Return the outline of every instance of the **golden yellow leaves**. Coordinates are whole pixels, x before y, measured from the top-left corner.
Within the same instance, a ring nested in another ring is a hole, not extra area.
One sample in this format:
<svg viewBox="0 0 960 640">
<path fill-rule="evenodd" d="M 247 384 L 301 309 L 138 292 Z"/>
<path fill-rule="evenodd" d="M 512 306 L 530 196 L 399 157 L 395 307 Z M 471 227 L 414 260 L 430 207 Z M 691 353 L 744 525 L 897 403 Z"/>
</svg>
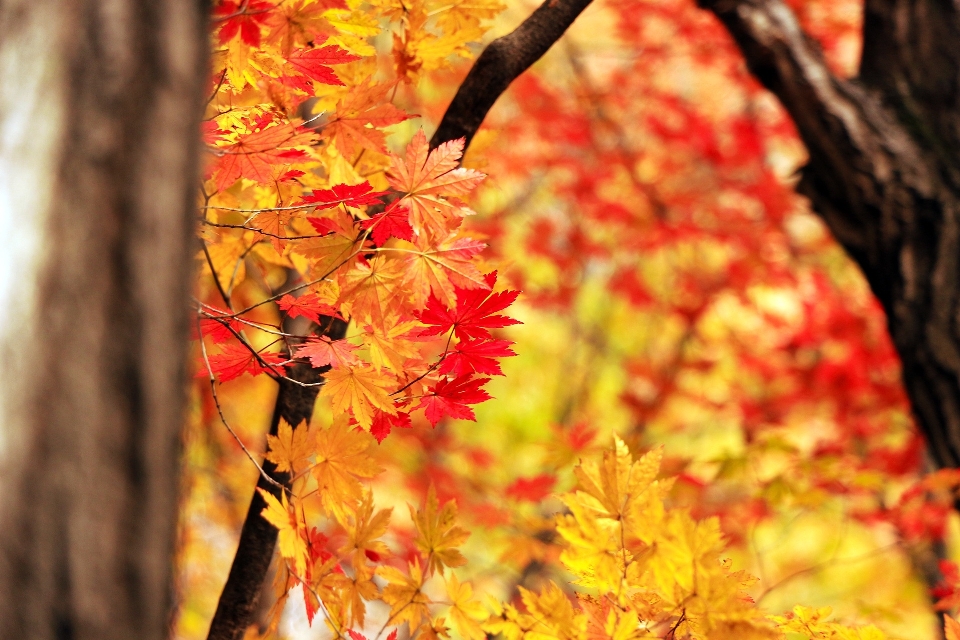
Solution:
<svg viewBox="0 0 960 640">
<path fill-rule="evenodd" d="M 383 471 L 368 452 L 374 441 L 369 434 L 351 427 L 347 416 L 342 416 L 329 429 L 318 431 L 316 438 L 316 462 L 312 470 L 312 475 L 316 480 L 321 501 L 324 508 L 328 513 L 342 514 L 344 506 L 357 504 L 362 498 L 361 479 L 371 478 Z"/>
<path fill-rule="evenodd" d="M 346 415 L 351 408 L 357 421 L 362 427 L 369 429 L 372 423 L 374 412 L 379 409 L 392 415 L 396 415 L 396 409 L 386 390 L 393 381 L 372 367 L 353 368 L 342 367 L 333 369 L 325 375 L 326 382 L 321 391 L 321 396 L 331 396 L 333 410 L 338 415 Z"/>
<path fill-rule="evenodd" d="M 281 494 L 281 502 L 270 493 L 262 489 L 257 489 L 267 505 L 261 513 L 264 518 L 279 530 L 279 548 L 281 555 L 285 558 L 293 561 L 298 575 L 303 575 L 306 569 L 307 559 L 307 547 L 306 542 L 301 534 L 298 516 L 288 503 L 285 492 Z"/>
<path fill-rule="evenodd" d="M 469 532 L 456 525 L 457 510 L 456 503 L 452 500 L 448 501 L 440 508 L 435 488 L 432 484 L 428 491 L 427 499 L 423 509 L 416 511 L 410 506 L 411 517 L 414 522 L 417 533 L 415 541 L 416 546 L 427 558 L 427 574 L 437 570 L 442 576 L 444 567 L 456 567 L 465 564 L 466 560 L 457 548 L 464 543 L 469 536 Z"/>
<path fill-rule="evenodd" d="M 470 534 L 456 523 L 457 509 L 453 500 L 441 505 L 432 486 L 421 509 L 409 508 L 416 533 L 412 540 L 417 551 L 412 561 L 403 566 L 391 561 L 392 552 L 382 538 L 388 533 L 392 509 L 375 509 L 371 492 L 362 483 L 382 471 L 371 453 L 372 435 L 352 424 L 348 416 L 344 414 L 328 428 L 309 431 L 306 423 L 294 428 L 281 420 L 276 436 L 269 436 L 267 459 L 294 478 L 278 497 L 267 491 L 260 491 L 266 505 L 261 515 L 279 530 L 279 552 L 285 561 L 278 576 L 279 598 L 284 599 L 288 590 L 302 582 L 308 617 L 322 611 L 327 625 L 340 638 L 351 625 L 364 625 L 368 601 L 379 599 L 391 607 L 389 626 L 408 623 L 413 634 L 422 638 L 448 637 L 446 618 L 434 615 L 444 607 L 452 625 L 465 639 L 480 640 L 485 636 L 480 624 L 488 614 L 473 598 L 473 587 L 451 575 L 445 580 L 449 602 L 433 602 L 424 589 L 427 582 L 446 568 L 459 566 L 467 562 L 458 548 Z M 318 503 L 335 529 L 329 535 L 307 527 L 309 511 Z M 375 575 L 387 582 L 381 594 Z"/>
</svg>

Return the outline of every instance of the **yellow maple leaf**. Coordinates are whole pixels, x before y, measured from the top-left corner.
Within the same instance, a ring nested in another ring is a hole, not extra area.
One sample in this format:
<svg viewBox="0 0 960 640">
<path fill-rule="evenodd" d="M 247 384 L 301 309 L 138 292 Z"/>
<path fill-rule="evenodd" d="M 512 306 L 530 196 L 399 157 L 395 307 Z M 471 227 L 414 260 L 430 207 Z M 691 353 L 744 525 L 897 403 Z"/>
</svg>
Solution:
<svg viewBox="0 0 960 640">
<path fill-rule="evenodd" d="M 417 531 L 415 542 L 416 546 L 427 558 L 426 574 L 430 575 L 435 570 L 442 574 L 444 567 L 456 567 L 465 564 L 466 560 L 457 547 L 465 542 L 470 533 L 456 524 L 457 508 L 454 500 L 449 500 L 440 508 L 435 488 L 431 483 L 424 508 L 415 511 L 410 505 L 410 512 Z"/>
<path fill-rule="evenodd" d="M 270 492 L 257 488 L 267 505 L 261 512 L 262 517 L 279 530 L 278 543 L 281 556 L 294 562 L 295 570 L 300 577 L 304 576 L 306 569 L 308 557 L 306 541 L 302 535 L 299 526 L 299 519 L 288 503 L 285 492 L 281 494 L 282 502 L 277 500 Z"/>
<path fill-rule="evenodd" d="M 328 513 L 341 514 L 345 507 L 359 503 L 363 495 L 360 478 L 371 478 L 383 471 L 368 451 L 374 440 L 369 433 L 350 427 L 348 416 L 342 415 L 327 429 L 317 430 L 315 451 L 316 460 L 312 473 L 318 484 L 318 491 L 324 508 Z"/>
<path fill-rule="evenodd" d="M 325 374 L 325 383 L 319 395 L 331 397 L 333 411 L 337 415 L 344 414 L 350 409 L 359 424 L 366 429 L 370 428 L 375 410 L 379 409 L 394 416 L 398 412 L 386 390 L 393 384 L 393 379 L 383 371 L 379 372 L 370 366 L 351 367 L 345 366 L 333 369 Z"/>
<path fill-rule="evenodd" d="M 387 174 L 388 182 L 395 188 L 405 194 L 399 202 L 410 211 L 410 223 L 417 234 L 425 232 L 442 237 L 447 235 L 449 226 L 459 224 L 460 218 L 473 212 L 455 203 L 448 201 L 445 197 L 462 195 L 471 191 L 485 178 L 485 174 L 471 169 L 457 168 L 462 154 L 464 143 L 462 139 L 446 142 L 430 152 L 424 132 L 420 129 L 408 146 L 404 157 L 391 156 L 391 168 Z"/>
<path fill-rule="evenodd" d="M 359 569 L 355 569 L 353 577 L 340 576 L 338 587 L 338 594 L 345 613 L 350 623 L 362 627 L 364 623 L 366 610 L 365 601 L 377 599 L 380 594 L 378 587 L 372 580 L 374 573 L 370 567 L 361 566 Z"/>
<path fill-rule="evenodd" d="M 491 20 L 507 7 L 498 0 L 427 0 L 427 14 L 437 15 L 437 26 L 446 33 L 455 33 L 478 27 L 483 20 Z"/>
<path fill-rule="evenodd" d="M 414 320 L 394 324 L 397 320 L 397 316 L 392 316 L 389 321 L 389 328 L 384 329 L 367 325 L 361 337 L 363 341 L 369 348 L 371 362 L 377 371 L 386 366 L 397 372 L 403 371 L 407 358 L 416 357 L 419 353 L 418 344 L 404 338 L 414 337 L 410 333 L 420 324 Z"/>
<path fill-rule="evenodd" d="M 366 567 L 366 557 L 371 553 L 383 558 L 389 554 L 389 549 L 383 542 L 378 539 L 386 533 L 392 512 L 392 508 L 384 509 L 374 512 L 372 494 L 367 491 L 360 503 L 352 513 L 345 510 L 336 514 L 336 518 L 346 532 L 348 538 L 347 543 L 338 551 L 342 555 L 350 555 L 354 569 Z"/>
<path fill-rule="evenodd" d="M 281 417 L 277 436 L 267 435 L 269 449 L 265 457 L 276 465 L 278 471 L 296 474 L 303 470 L 307 465 L 308 458 L 313 454 L 313 447 L 309 440 L 309 432 L 305 421 L 295 429 Z"/>
<path fill-rule="evenodd" d="M 375 572 L 390 583 L 383 589 L 382 600 L 391 606 L 389 625 L 401 625 L 404 621 L 409 622 L 411 629 L 416 629 L 424 619 L 429 620 L 430 615 L 428 605 L 431 601 L 422 591 L 424 576 L 418 560 L 415 558 L 413 563 L 408 563 L 409 573 L 405 573 L 392 566 L 379 566 Z"/>
<path fill-rule="evenodd" d="M 522 587 L 518 587 L 522 600 L 534 622 L 532 631 L 542 633 L 560 640 L 579 640 L 586 631 L 587 620 L 584 614 L 575 610 L 569 598 L 554 582 L 550 581 L 544 586 L 539 595 Z"/>
<path fill-rule="evenodd" d="M 486 635 L 479 623 L 488 617 L 487 611 L 479 602 L 473 601 L 473 588 L 469 582 L 460 583 L 456 576 L 451 572 L 450 578 L 446 582 L 446 589 L 451 605 L 449 613 L 454 629 L 462 636 L 470 640 L 484 640 Z"/>
</svg>

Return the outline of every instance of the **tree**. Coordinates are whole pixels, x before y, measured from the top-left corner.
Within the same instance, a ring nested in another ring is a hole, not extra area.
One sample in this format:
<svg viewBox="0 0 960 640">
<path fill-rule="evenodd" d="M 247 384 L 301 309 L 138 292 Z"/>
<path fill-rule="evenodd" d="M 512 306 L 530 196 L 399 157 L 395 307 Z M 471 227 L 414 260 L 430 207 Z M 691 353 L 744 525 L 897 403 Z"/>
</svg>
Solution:
<svg viewBox="0 0 960 640">
<path fill-rule="evenodd" d="M 0 521 L 0 638 L 163 638 L 167 627 L 172 578 L 169 560 L 174 547 L 185 365 L 190 246 L 199 151 L 196 139 L 207 59 L 205 17 L 200 3 L 174 0 L 159 2 L 6 2 L 0 9 L 2 81 L 2 217 L 10 235 L 3 265 L 2 308 L 3 356 Z"/>
</svg>

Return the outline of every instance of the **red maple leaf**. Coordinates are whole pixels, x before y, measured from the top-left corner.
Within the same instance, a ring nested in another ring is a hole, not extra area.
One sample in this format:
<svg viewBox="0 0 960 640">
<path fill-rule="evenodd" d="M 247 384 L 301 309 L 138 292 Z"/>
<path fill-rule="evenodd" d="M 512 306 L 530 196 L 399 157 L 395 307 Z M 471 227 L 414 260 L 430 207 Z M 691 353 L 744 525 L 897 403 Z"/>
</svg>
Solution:
<svg viewBox="0 0 960 640">
<path fill-rule="evenodd" d="M 252 47 L 259 47 L 261 42 L 261 34 L 260 27 L 268 22 L 270 18 L 269 12 L 275 9 L 274 4 L 265 0 L 224 0 L 212 12 L 215 21 L 223 22 L 219 34 L 220 44 L 225 44 L 239 33 L 241 41 Z"/>
<path fill-rule="evenodd" d="M 204 337 L 210 337 L 214 343 L 219 344 L 224 343 L 234 336 L 231 328 L 238 333 L 242 328 L 242 324 L 238 319 L 230 317 L 230 312 L 225 310 L 213 309 L 210 313 L 216 313 L 224 316 L 220 318 L 202 318 L 200 321 L 200 331 Z M 192 339 L 197 339 L 196 325 L 192 325 Z"/>
<path fill-rule="evenodd" d="M 222 347 L 222 353 L 208 356 L 210 370 L 222 383 L 236 378 L 245 373 L 255 376 L 266 371 L 273 371 L 284 364 L 287 360 L 282 354 L 267 352 L 256 353 L 246 346 L 239 343 L 229 343 Z M 197 377 L 206 377 L 208 373 L 205 365 L 197 372 Z"/>
<path fill-rule="evenodd" d="M 371 427 L 371 433 L 377 440 L 379 444 L 388 436 L 393 428 L 411 428 L 412 426 L 409 413 L 399 412 L 394 416 L 380 410 L 374 415 Z"/>
<path fill-rule="evenodd" d="M 325 336 L 320 336 L 319 338 L 310 340 L 296 349 L 295 356 L 309 358 L 311 365 L 316 368 L 327 366 L 335 367 L 356 364 L 360 361 L 353 353 L 358 347 L 344 340 L 331 340 Z"/>
<path fill-rule="evenodd" d="M 488 382 L 490 378 L 472 378 L 469 374 L 452 380 L 442 379 L 429 389 L 427 396 L 421 398 L 420 403 L 416 408 L 424 408 L 427 419 L 435 426 L 445 414 L 456 419 L 477 420 L 473 410 L 467 405 L 481 402 L 491 399 L 489 393 L 482 389 L 482 385 Z"/>
<path fill-rule="evenodd" d="M 493 315 L 513 304 L 520 292 L 511 290 L 492 294 L 487 290 L 471 290 L 454 287 L 457 300 L 456 309 L 447 309 L 432 293 L 424 311 L 417 316 L 422 323 L 433 326 L 424 329 L 421 334 L 426 336 L 443 334 L 453 328 L 457 337 L 462 340 L 468 340 L 472 338 L 492 338 L 489 329 L 521 324 L 518 320 L 502 315 Z M 491 290 L 496 282 L 498 272 L 494 271 L 484 277 Z"/>
<path fill-rule="evenodd" d="M 319 209 L 330 209 L 342 204 L 349 207 L 358 207 L 378 204 L 382 204 L 381 197 L 389 192 L 374 192 L 369 182 L 365 181 L 357 185 L 350 185 L 342 184 L 333 186 L 331 190 L 314 190 L 312 194 L 304 197 L 296 204 L 314 204 Z"/>
<path fill-rule="evenodd" d="M 374 216 L 367 220 L 362 221 L 360 225 L 361 229 L 373 229 L 371 236 L 376 246 L 382 246 L 390 236 L 409 241 L 413 241 L 413 229 L 409 222 L 409 212 L 395 202 L 382 213 Z"/>
<path fill-rule="evenodd" d="M 336 75 L 329 65 L 349 63 L 360 59 L 360 56 L 354 55 L 337 46 L 329 46 L 310 49 L 301 49 L 293 52 L 286 58 L 291 67 L 304 76 L 323 84 L 342 86 L 345 85 Z"/>
<path fill-rule="evenodd" d="M 474 373 L 489 375 L 504 375 L 499 364 L 494 358 L 509 357 L 517 354 L 510 349 L 512 342 L 504 340 L 490 340 L 480 338 L 459 342 L 444 360 L 439 368 L 439 372 L 444 374 L 451 373 L 458 376 Z"/>
<path fill-rule="evenodd" d="M 556 477 L 548 474 L 543 474 L 530 478 L 519 478 L 512 483 L 506 490 L 505 494 L 518 500 L 524 500 L 532 502 L 539 502 L 553 491 L 556 481 Z"/>
<path fill-rule="evenodd" d="M 299 316 L 307 318 L 315 323 L 320 324 L 320 316 L 334 317 L 338 317 L 336 309 L 330 305 L 320 301 L 319 297 L 315 294 L 309 293 L 296 298 L 290 294 L 286 294 L 278 301 L 278 305 L 291 319 Z"/>
</svg>

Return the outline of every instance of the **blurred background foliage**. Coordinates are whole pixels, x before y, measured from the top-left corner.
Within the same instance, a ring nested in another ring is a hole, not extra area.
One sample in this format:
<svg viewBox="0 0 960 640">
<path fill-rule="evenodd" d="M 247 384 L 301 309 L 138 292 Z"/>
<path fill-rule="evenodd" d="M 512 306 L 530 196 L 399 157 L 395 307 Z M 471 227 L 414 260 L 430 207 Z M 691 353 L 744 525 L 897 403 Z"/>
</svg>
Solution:
<svg viewBox="0 0 960 640">
<path fill-rule="evenodd" d="M 404 503 L 419 504 L 432 482 L 442 500 L 454 498 L 471 537 L 464 549 L 470 563 L 459 572 L 478 592 L 503 599 L 550 579 L 567 582 L 558 564 L 552 517 L 562 506 L 552 495 L 573 487 L 572 464 L 623 437 L 635 454 L 663 445 L 665 475 L 678 477 L 671 499 L 699 516 L 719 515 L 735 565 L 760 577 L 751 593 L 768 612 L 781 613 L 796 603 L 833 607 L 839 618 L 876 624 L 896 638 L 934 638 L 937 634 L 931 589 L 956 533 L 951 476 L 926 477 L 925 449 L 912 421 L 882 312 L 861 275 L 791 186 L 805 153 L 780 105 L 751 79 L 737 50 L 715 20 L 688 0 L 622 0 L 592 6 L 557 45 L 500 99 L 469 151 L 465 164 L 490 175 L 470 203 L 479 214 L 465 223 L 490 245 L 486 257 L 511 286 L 524 292 L 510 313 L 524 324 L 499 331 L 519 354 L 487 388 L 496 399 L 477 406 L 477 423 L 452 421 L 395 432 L 376 449 L 385 472 L 373 484 L 379 506 L 398 505 L 389 542 L 400 555 L 411 526 Z M 197 385 L 187 431 L 176 633 L 182 639 L 203 638 L 230 563 L 257 473 L 220 422 L 202 383 Z M 853 0 L 794 0 L 790 1 L 837 71 L 854 76 L 859 54 L 860 3 Z M 422 117 L 394 126 L 388 144 L 400 151 L 418 127 L 432 131 L 471 63 L 458 57 L 397 90 L 395 104 Z M 263 376 L 233 380 L 220 390 L 227 416 L 246 443 L 263 442 L 276 386 Z M 308 630 L 301 605 L 293 598 L 279 631 L 291 638 L 325 637 L 322 624 Z M 484 42 L 510 31 L 536 7 L 527 2 L 508 2 Z M 388 29 L 372 40 L 387 61 L 393 42 Z"/>
</svg>

